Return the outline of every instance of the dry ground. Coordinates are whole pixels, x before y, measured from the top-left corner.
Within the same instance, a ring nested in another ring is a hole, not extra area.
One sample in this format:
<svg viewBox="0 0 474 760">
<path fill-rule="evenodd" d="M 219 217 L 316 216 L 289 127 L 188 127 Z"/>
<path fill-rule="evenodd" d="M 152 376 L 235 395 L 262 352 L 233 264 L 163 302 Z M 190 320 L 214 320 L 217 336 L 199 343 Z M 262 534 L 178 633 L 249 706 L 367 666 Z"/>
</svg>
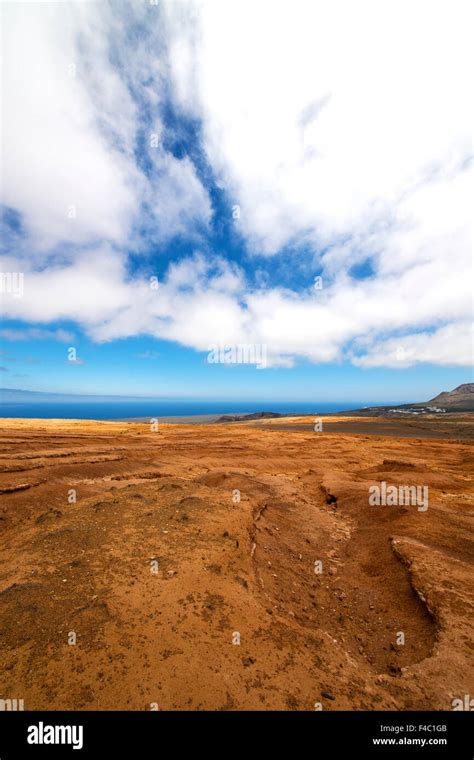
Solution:
<svg viewBox="0 0 474 760">
<path fill-rule="evenodd" d="M 306 431 L 298 419 L 280 422 L 295 429 L 279 429 L 277 424 L 161 425 L 157 433 L 141 424 L 3 419 L 0 437 L 1 506 L 0 623 L 0 698 L 25 699 L 25 709 L 148 709 L 156 703 L 160 709 L 313 709 L 317 702 L 325 709 L 451 709 L 452 699 L 474 693 L 472 614 L 473 606 L 473 454 L 472 425 L 467 418 L 449 439 L 397 437 L 396 419 L 388 437 L 372 426 L 371 435 Z M 429 485 L 429 508 L 368 506 L 368 487 L 383 480 L 394 485 Z M 67 500 L 72 488 L 77 494 L 76 504 Z M 67 643 L 72 631 L 78 637 L 75 646 Z M 322 561 L 322 574 L 315 574 L 315 561 Z M 406 644 L 396 643 L 402 631 Z"/>
</svg>

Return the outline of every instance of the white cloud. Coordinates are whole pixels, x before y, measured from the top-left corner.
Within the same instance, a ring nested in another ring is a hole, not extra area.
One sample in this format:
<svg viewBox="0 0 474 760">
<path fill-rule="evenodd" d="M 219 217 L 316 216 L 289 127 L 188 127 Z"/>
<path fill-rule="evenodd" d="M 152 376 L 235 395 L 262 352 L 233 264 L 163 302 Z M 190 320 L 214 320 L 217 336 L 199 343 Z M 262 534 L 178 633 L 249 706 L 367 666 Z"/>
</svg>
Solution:
<svg viewBox="0 0 474 760">
<path fill-rule="evenodd" d="M 209 200 L 190 163 L 176 159 L 159 145 L 150 157 L 156 170 L 152 178 L 147 177 L 137 163 L 135 151 L 141 130 L 145 129 L 140 98 L 143 94 L 142 77 L 155 75 L 147 91 L 151 114 L 159 102 L 162 82 L 153 65 L 154 56 L 148 56 L 149 72 L 137 66 L 147 58 L 147 50 L 125 43 L 126 25 L 116 18 L 112 6 L 93 3 L 9 3 L 2 6 L 4 30 L 3 155 L 2 160 L 3 182 L 2 202 L 20 212 L 32 247 L 45 253 L 59 243 L 86 244 L 104 240 L 125 245 L 134 233 L 134 223 L 143 223 L 143 203 L 147 204 L 155 239 L 162 239 L 182 231 L 184 222 L 208 221 L 210 214 Z M 126 52 L 123 68 L 111 62 L 113 44 Z M 154 129 L 160 130 L 159 118 L 155 112 Z M 149 135 L 145 134 L 145 149 L 149 148 Z"/>
<path fill-rule="evenodd" d="M 370 0 L 318 3 L 313 0 L 298 0 L 294 3 L 269 0 L 222 3 L 209 0 L 203 3 L 193 35 L 183 22 L 182 4 L 168 4 L 173 56 L 171 60 L 176 95 L 181 105 L 203 117 L 206 150 L 214 167 L 242 209 L 242 227 L 257 253 L 273 253 L 290 240 L 305 233 L 322 245 L 333 244 L 336 237 L 365 232 L 375 220 L 391 217 L 402 197 L 437 166 L 445 168 L 470 153 L 469 3 L 385 3 Z"/>
<path fill-rule="evenodd" d="M 50 329 L 29 327 L 20 329 L 6 328 L 0 330 L 0 337 L 10 341 L 16 341 L 31 340 L 35 341 L 40 340 L 55 340 L 61 342 L 71 342 L 75 339 L 72 333 L 63 329 Z"/>
<path fill-rule="evenodd" d="M 134 294 L 134 287 L 126 281 L 126 256 L 105 245 L 92 250 L 88 249 L 77 255 L 71 264 L 50 266 L 40 271 L 28 270 L 24 272 L 24 298 L 4 297 L 3 306 L 5 315 L 31 322 L 45 323 L 64 319 L 73 320 L 83 325 L 94 324 L 111 317 L 127 306 Z M 7 267 L 2 264 L 1 269 L 8 272 Z"/>
<path fill-rule="evenodd" d="M 32 294 L 26 299 L 9 298 L 4 307 L 9 316 L 39 323 L 63 319 L 79 322 L 93 340 L 103 342 L 141 334 L 178 342 L 199 351 L 208 351 L 210 344 L 233 345 L 243 343 L 266 344 L 268 353 L 268 366 L 292 366 L 296 359 L 303 358 L 316 363 L 350 359 L 359 366 L 409 366 L 421 362 L 469 366 L 471 341 L 462 293 L 458 291 L 459 301 L 454 301 L 448 296 L 457 281 L 448 265 L 428 274 L 421 264 L 416 278 L 406 273 L 404 279 L 392 274 L 378 281 L 356 283 L 344 277 L 321 291 L 309 291 L 304 294 L 281 288 L 251 290 L 241 270 L 220 257 L 206 257 L 199 253 L 171 265 L 156 291 L 146 277 L 127 280 L 124 256 L 104 248 L 69 266 L 25 275 L 25 292 Z M 428 333 L 429 325 L 439 323 L 440 282 L 448 293 L 444 313 L 449 313 L 452 322 Z M 413 323 L 424 325 L 424 330 L 414 333 Z M 470 284 L 466 281 L 464 288 L 466 299 Z M 402 361 L 397 353 L 401 347 L 404 351 Z M 397 330 L 397 337 L 385 337 Z M 51 300 L 50 292 L 58 294 Z"/>
<path fill-rule="evenodd" d="M 201 3 L 166 3 L 162 17 L 138 1 L 122 8 L 122 18 L 107 4 L 10 5 L 4 11 L 8 29 L 4 174 L 5 202 L 22 213 L 29 234 L 28 245 L 4 258 L 1 271 L 25 271 L 25 298 L 4 298 L 6 316 L 42 324 L 65 318 L 79 323 L 94 340 L 105 341 L 141 334 L 165 338 L 205 352 L 210 344 L 266 343 L 270 364 L 288 366 L 301 358 L 314 362 L 351 360 L 360 366 L 393 366 L 393 351 L 404 348 L 403 367 L 419 362 L 465 365 L 470 359 L 471 203 L 469 45 L 468 3 L 409 3 L 284 1 L 209 1 Z M 164 149 L 160 104 L 170 94 L 180 112 L 202 120 L 204 150 L 222 188 L 241 209 L 240 230 L 252 254 L 270 257 L 288 244 L 306 243 L 318 272 L 323 267 L 323 291 L 266 286 L 250 287 L 241 269 L 217 255 L 197 254 L 170 265 L 157 292 L 143 276 L 130 277 L 128 251 L 140 249 L 140 225 L 154 243 L 180 233 L 192 239 L 197 226 L 210 222 L 211 203 L 189 158 L 179 160 Z M 137 160 L 137 140 L 148 142 L 151 132 L 159 136 L 157 148 L 147 149 L 148 171 Z M 351 278 L 350 267 L 370 257 L 374 275 L 364 281 Z M 51 251 L 61 241 L 70 246 L 52 259 Z M 69 204 L 77 205 L 77 219 L 66 219 Z M 126 38 L 134 19 L 141 31 Z M 76 77 L 67 75 L 70 63 L 76 64 Z"/>
<path fill-rule="evenodd" d="M 403 369 L 421 362 L 453 366 L 470 366 L 473 362 L 473 328 L 471 322 L 461 322 L 448 325 L 439 329 L 433 333 L 418 333 L 397 338 L 393 338 L 383 341 L 376 341 L 367 355 L 354 359 L 355 364 L 362 367 L 387 367 Z"/>
<path fill-rule="evenodd" d="M 128 157 L 104 141 L 96 124 L 95 113 L 88 94 L 77 50 L 74 6 L 67 4 L 12 4 L 3 5 L 4 26 L 4 60 L 8 62 L 4 68 L 3 185 L 3 202 L 19 211 L 35 244 L 44 249 L 62 241 L 84 242 L 95 238 L 125 239 L 130 218 L 136 210 L 135 185 L 140 179 Z M 117 92 L 115 108 L 121 103 L 126 118 L 130 118 L 130 98 L 115 76 L 113 83 Z M 71 217 L 71 207 L 75 207 L 76 218 Z"/>
</svg>

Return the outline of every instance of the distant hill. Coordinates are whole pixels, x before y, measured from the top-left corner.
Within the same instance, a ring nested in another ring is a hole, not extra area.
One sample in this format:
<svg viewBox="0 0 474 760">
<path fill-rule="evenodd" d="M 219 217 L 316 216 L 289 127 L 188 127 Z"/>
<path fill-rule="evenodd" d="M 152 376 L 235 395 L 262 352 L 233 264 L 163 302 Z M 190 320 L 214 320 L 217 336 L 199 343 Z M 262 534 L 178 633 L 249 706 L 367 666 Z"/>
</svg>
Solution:
<svg viewBox="0 0 474 760">
<path fill-rule="evenodd" d="M 474 383 L 467 383 L 459 386 L 451 391 L 446 391 L 439 394 L 430 401 L 390 406 L 366 407 L 361 409 L 344 412 L 345 416 L 394 416 L 407 415 L 430 414 L 437 413 L 474 412 Z"/>
<path fill-rule="evenodd" d="M 324 415 L 328 417 L 342 415 L 349 417 L 397 417 L 427 414 L 437 414 L 474 412 L 474 383 L 467 383 L 459 386 L 452 391 L 442 392 L 429 401 L 417 403 L 388 406 L 381 406 L 367 407 L 345 411 L 334 412 Z M 259 413 L 236 415 L 224 415 L 217 419 L 217 423 L 242 422 L 267 418 L 300 416 L 299 417 L 314 416 L 314 414 L 288 413 L 259 412 Z M 315 404 L 315 414 L 317 409 Z"/>
<path fill-rule="evenodd" d="M 467 383 L 459 386 L 452 391 L 442 392 L 425 404 L 443 408 L 449 411 L 474 411 L 474 383 Z"/>
</svg>

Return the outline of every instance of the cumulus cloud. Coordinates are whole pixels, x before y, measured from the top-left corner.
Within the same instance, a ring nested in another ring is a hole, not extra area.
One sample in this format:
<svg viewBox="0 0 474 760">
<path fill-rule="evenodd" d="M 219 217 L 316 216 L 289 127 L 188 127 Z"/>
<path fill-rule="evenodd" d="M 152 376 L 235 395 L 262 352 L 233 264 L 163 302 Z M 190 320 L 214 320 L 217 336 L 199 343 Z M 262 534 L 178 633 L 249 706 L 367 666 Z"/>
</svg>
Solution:
<svg viewBox="0 0 474 760">
<path fill-rule="evenodd" d="M 472 322 L 457 322 L 440 328 L 434 332 L 417 333 L 375 342 L 371 347 L 370 353 L 354 359 L 355 364 L 362 367 L 379 367 L 383 366 L 402 369 L 422 362 L 453 366 L 470 366 L 473 362 L 473 335 Z"/>
<path fill-rule="evenodd" d="M 472 150 L 470 140 L 468 3 L 446 3 L 310 2 L 203 1 L 154 5 L 132 2 L 115 13 L 109 4 L 9 4 L 5 11 L 8 66 L 5 91 L 4 203 L 20 213 L 27 237 L 3 259 L 1 270 L 25 272 L 25 298 L 4 298 L 6 316 L 41 324 L 67 319 L 78 323 L 94 341 L 108 341 L 136 335 L 151 335 L 206 352 L 210 344 L 265 343 L 270 365 L 289 366 L 301 358 L 317 363 L 350 360 L 362 367 L 400 367 L 422 362 L 456 366 L 470 363 Z M 169 265 L 158 289 L 153 291 L 145 275 L 131 273 L 129 254 L 182 234 L 198 249 L 194 233 L 211 222 L 210 196 L 189 156 L 179 158 L 167 149 L 162 108 L 168 98 L 177 114 L 200 125 L 201 148 L 221 191 L 242 209 L 237 228 L 257 269 L 285 251 L 291 269 L 291 249 L 305 249 L 309 271 L 322 272 L 324 288 L 267 286 L 264 274 L 250 285 L 243 268 L 226 260 L 223 251 L 189 254 Z M 353 277 L 353 266 L 370 260 L 370 274 L 365 280 Z M 67 218 L 69 205 L 76 207 L 76 217 Z"/>
<path fill-rule="evenodd" d="M 98 127 L 78 55 L 76 39 L 79 21 L 76 17 L 74 4 L 11 4 L 2 9 L 5 27 L 5 44 L 4 55 L 9 65 L 5 67 L 3 145 L 4 203 L 20 212 L 30 236 L 40 248 L 46 249 L 62 241 L 84 242 L 96 238 L 125 239 L 130 218 L 136 210 L 136 187 L 139 177 L 127 155 L 104 141 Z M 116 75 L 112 80 L 116 90 L 115 109 L 121 104 L 127 121 L 132 119 L 130 97 Z"/>
<path fill-rule="evenodd" d="M 242 209 L 242 227 L 257 253 L 272 253 L 304 234 L 326 248 L 341 236 L 366 234 L 374 224 L 404 223 L 410 208 L 396 221 L 398 205 L 417 186 L 427 184 L 436 172 L 444 173 L 470 155 L 469 39 L 466 2 L 417 4 L 402 1 L 388 4 L 367 0 L 355 4 L 346 0 L 327 3 L 299 0 L 294 4 L 269 0 L 224 3 L 204 1 L 198 19 L 192 19 L 192 30 L 183 26 L 182 4 L 168 4 L 170 32 L 177 53 L 171 59 L 175 95 L 182 106 L 203 118 L 205 146 L 211 162 Z M 445 209 L 446 225 L 449 229 L 451 209 Z"/>
<path fill-rule="evenodd" d="M 138 41 L 126 44 L 128 18 L 120 21 L 109 4 L 77 3 L 11 3 L 3 7 L 5 56 L 3 107 L 3 203 L 19 212 L 29 238 L 29 247 L 46 252 L 59 243 L 84 244 L 102 240 L 122 244 L 127 243 L 147 212 L 156 238 L 162 239 L 182 231 L 184 222 L 210 219 L 210 203 L 189 162 L 179 160 L 164 151 L 159 140 L 160 122 L 157 110 L 163 84 L 153 55 L 149 56 Z M 136 159 L 136 150 L 139 139 L 143 141 L 142 149 L 157 170 L 150 177 Z M 127 60 L 114 60 L 114 46 L 128 51 Z M 148 103 L 143 102 L 143 79 L 149 79 Z M 158 143 L 151 147 L 151 134 L 158 135 Z M 151 42 L 144 36 L 143 47 Z"/>
<path fill-rule="evenodd" d="M 170 265 L 157 290 L 146 277 L 126 281 L 125 260 L 117 253 L 103 249 L 96 252 L 94 268 L 80 264 L 43 273 L 31 273 L 26 281 L 33 296 L 23 304 L 19 298 L 9 300 L 9 316 L 27 318 L 34 322 L 47 322 L 57 319 L 76 320 L 94 341 L 103 342 L 138 335 L 148 335 L 177 342 L 199 351 L 208 351 L 210 345 L 265 344 L 268 354 L 268 366 L 292 366 L 297 358 L 303 358 L 316 363 L 350 359 L 359 366 L 391 366 L 399 368 L 421 362 L 468 366 L 471 357 L 468 321 L 463 317 L 466 307 L 461 290 L 457 302 L 449 298 L 450 288 L 456 286 L 456 279 L 447 265 L 436 272 L 431 293 L 420 293 L 420 285 L 426 274 L 421 264 L 417 277 L 388 275 L 383 281 L 355 282 L 346 277 L 321 290 L 312 289 L 303 294 L 286 288 L 251 289 L 241 268 L 219 256 L 192 255 Z M 450 315 L 452 322 L 429 334 L 428 327 L 439 322 L 437 289 L 441 281 L 447 293 L 444 313 Z M 26 333 L 45 338 L 48 331 L 38 329 Z M 52 285 L 62 298 L 48 299 Z M 425 330 L 413 334 L 413 323 L 425 325 Z M 383 337 L 396 330 L 397 338 Z M 466 282 L 464 288 L 467 299 L 470 284 Z M 55 337 L 63 340 L 63 334 L 56 330 Z M 5 338 L 17 333 L 6 330 Z"/>
</svg>

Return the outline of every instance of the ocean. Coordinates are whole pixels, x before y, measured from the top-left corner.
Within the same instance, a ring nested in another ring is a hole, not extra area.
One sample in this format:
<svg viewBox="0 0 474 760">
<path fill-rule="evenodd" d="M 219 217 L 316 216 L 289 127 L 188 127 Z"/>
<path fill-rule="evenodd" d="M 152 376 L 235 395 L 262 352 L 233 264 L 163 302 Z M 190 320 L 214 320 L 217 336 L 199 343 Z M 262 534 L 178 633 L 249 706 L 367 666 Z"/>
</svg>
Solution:
<svg viewBox="0 0 474 760">
<path fill-rule="evenodd" d="M 289 402 L 277 401 L 273 402 L 253 401 L 211 401 L 203 400 L 197 401 L 165 400 L 85 401 L 3 401 L 0 405 L 0 418 L 18 418 L 116 420 L 142 417 L 149 418 L 201 415 L 243 414 L 263 411 L 290 414 L 322 414 L 360 408 L 369 404 L 361 402 Z"/>
</svg>

